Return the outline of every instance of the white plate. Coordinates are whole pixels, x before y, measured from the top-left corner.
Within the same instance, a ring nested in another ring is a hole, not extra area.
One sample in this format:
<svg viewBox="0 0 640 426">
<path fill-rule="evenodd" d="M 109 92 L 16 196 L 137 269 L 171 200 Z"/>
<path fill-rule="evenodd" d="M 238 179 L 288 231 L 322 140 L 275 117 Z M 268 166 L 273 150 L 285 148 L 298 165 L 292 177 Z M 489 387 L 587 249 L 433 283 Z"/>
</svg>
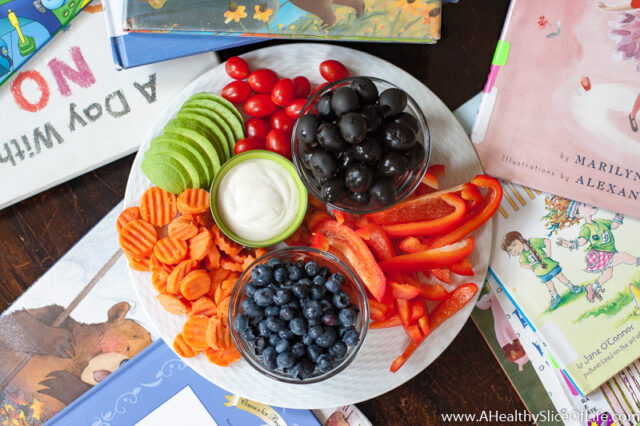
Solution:
<svg viewBox="0 0 640 426">
<path fill-rule="evenodd" d="M 475 299 L 430 335 L 403 367 L 396 374 L 388 371 L 392 361 L 403 352 L 409 341 L 403 329 L 370 330 L 360 351 L 353 363 L 337 376 L 321 383 L 304 385 L 286 384 L 264 377 L 243 360 L 225 368 L 211 364 L 204 355 L 183 360 L 191 367 L 210 381 L 229 391 L 259 402 L 289 408 L 320 408 L 341 406 L 370 399 L 396 388 L 415 376 L 435 360 L 453 340 L 462 328 L 475 304 Z M 394 65 L 371 55 L 347 48 L 326 44 L 285 44 L 253 51 L 242 56 L 254 68 L 271 68 L 281 75 L 291 77 L 304 74 L 314 85 L 324 82 L 318 71 L 319 64 L 326 59 L 336 59 L 344 63 L 353 75 L 368 75 L 385 79 L 401 87 L 413 96 L 423 110 L 429 125 L 432 141 L 431 164 L 444 163 L 446 167 L 445 187 L 464 182 L 483 172 L 477 156 L 467 136 L 453 114 L 430 90 L 409 74 Z M 140 169 L 140 164 L 152 138 L 161 134 L 164 126 L 192 94 L 203 91 L 219 92 L 230 80 L 222 64 L 201 76 L 182 91 L 166 108 L 147 135 L 134 162 L 125 194 L 125 207 L 138 205 L 142 193 L 152 185 Z M 131 280 L 142 305 L 155 325 L 160 336 L 170 345 L 183 326 L 185 317 L 166 313 L 157 301 L 150 274 L 130 270 Z M 476 246 L 471 258 L 476 276 L 456 282 L 474 282 L 481 288 L 487 270 L 491 245 L 491 221 L 475 232 Z"/>
</svg>

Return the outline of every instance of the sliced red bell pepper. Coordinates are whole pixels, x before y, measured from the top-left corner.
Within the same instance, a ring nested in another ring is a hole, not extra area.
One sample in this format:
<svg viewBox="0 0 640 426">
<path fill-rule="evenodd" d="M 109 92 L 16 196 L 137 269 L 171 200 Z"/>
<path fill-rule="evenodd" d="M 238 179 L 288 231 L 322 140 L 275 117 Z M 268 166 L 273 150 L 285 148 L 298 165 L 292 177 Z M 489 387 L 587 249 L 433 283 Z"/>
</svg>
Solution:
<svg viewBox="0 0 640 426">
<path fill-rule="evenodd" d="M 419 318 L 417 322 L 418 322 L 418 326 L 420 329 L 422 335 L 426 337 L 431 332 L 431 328 L 428 314 L 425 314 Z"/>
<path fill-rule="evenodd" d="M 325 236 L 319 233 L 318 233 L 313 232 L 311 238 L 310 243 L 310 247 L 313 248 L 324 251 L 328 251 L 329 247 L 329 239 Z"/>
<path fill-rule="evenodd" d="M 404 364 L 420 345 L 421 341 L 418 343 L 412 340 L 409 344 L 405 350 L 402 355 L 395 359 L 391 365 L 390 371 L 395 373 Z"/>
<path fill-rule="evenodd" d="M 356 228 L 356 223 L 360 218 L 359 216 L 349 213 L 338 210 L 333 210 L 333 214 L 337 222 L 341 224 L 345 224 L 352 228 Z"/>
<path fill-rule="evenodd" d="M 489 190 L 479 205 L 474 209 L 467 213 L 463 223 L 457 228 L 443 235 L 437 236 L 429 241 L 429 247 L 442 247 L 453 243 L 460 240 L 487 221 L 489 220 L 498 208 L 502 198 L 503 190 L 498 180 L 485 175 L 479 175 L 471 180 L 471 183 L 479 187 L 487 188 Z"/>
<path fill-rule="evenodd" d="M 385 293 L 386 287 L 386 279 L 384 274 L 370 250 L 360 236 L 352 229 L 335 221 L 322 221 L 312 231 L 323 235 L 328 239 L 330 250 L 338 252 L 341 256 L 347 260 L 365 286 L 378 301 L 381 301 Z"/>
<path fill-rule="evenodd" d="M 442 196 L 452 191 L 447 190 L 430 193 L 404 201 L 396 205 L 382 211 L 365 215 L 369 221 L 383 225 L 390 225 L 410 222 L 427 221 L 437 219 L 447 215 L 456 209 L 456 208 L 446 201 L 442 199 Z"/>
<path fill-rule="evenodd" d="M 321 201 L 310 194 L 308 194 L 308 204 L 313 207 L 317 209 L 324 210 L 326 211 L 326 205 Z"/>
<path fill-rule="evenodd" d="M 425 304 L 423 298 L 417 297 L 410 301 L 410 323 L 416 323 L 426 312 Z"/>
<path fill-rule="evenodd" d="M 435 219 L 412 222 L 389 225 L 383 225 L 384 231 L 391 237 L 421 236 L 442 234 L 455 228 L 462 223 L 466 213 L 466 205 L 464 200 L 452 193 L 441 194 L 440 199 L 453 207 L 453 211 L 445 215 Z"/>
<path fill-rule="evenodd" d="M 425 283 L 413 278 L 410 274 L 404 274 L 407 281 L 419 289 L 421 295 L 424 299 L 434 301 L 438 301 L 446 298 L 449 293 L 441 284 L 435 282 L 433 283 Z"/>
<path fill-rule="evenodd" d="M 356 221 L 355 223 L 357 228 L 362 228 L 367 226 L 369 222 L 366 216 L 360 216 Z"/>
<path fill-rule="evenodd" d="M 436 190 L 439 189 L 439 185 L 437 176 L 436 176 L 428 171 L 427 171 L 421 181 L 421 183 Z"/>
<path fill-rule="evenodd" d="M 305 223 L 308 229 L 312 230 L 321 222 L 327 220 L 333 220 L 332 216 L 325 210 L 321 210 L 319 211 L 315 211 L 307 214 L 305 219 Z"/>
<path fill-rule="evenodd" d="M 429 270 L 430 273 L 435 277 L 442 282 L 449 284 L 451 283 L 450 272 L 449 268 L 443 267 L 445 268 L 434 268 Z"/>
<path fill-rule="evenodd" d="M 448 297 L 440 302 L 433 311 L 430 316 L 431 325 L 431 329 L 435 329 L 458 311 L 472 299 L 478 290 L 477 284 L 472 283 L 467 283 L 458 287 L 450 293 Z"/>
<path fill-rule="evenodd" d="M 386 272 L 414 272 L 443 267 L 455 262 L 462 260 L 472 252 L 474 245 L 474 241 L 473 237 L 468 237 L 463 240 L 446 246 L 413 253 L 397 256 L 388 260 L 381 262 L 380 267 Z"/>
<path fill-rule="evenodd" d="M 445 166 L 442 164 L 433 164 L 435 165 L 430 165 L 426 171 L 436 176 L 444 176 L 445 174 Z"/>
<path fill-rule="evenodd" d="M 466 202 L 467 206 L 467 211 L 477 206 L 482 200 L 482 195 L 478 187 L 471 183 L 466 183 L 462 185 L 460 191 L 456 191 L 456 194 L 460 196 Z"/>
<path fill-rule="evenodd" d="M 400 318 L 397 313 L 384 320 L 380 321 L 371 322 L 368 329 L 378 329 L 394 327 L 402 325 Z"/>
<path fill-rule="evenodd" d="M 402 324 L 405 328 L 412 324 L 410 324 L 410 308 L 409 301 L 404 299 L 396 299 L 396 308 Z"/>
<path fill-rule="evenodd" d="M 361 237 L 373 251 L 376 256 L 381 260 L 386 260 L 397 255 L 390 239 L 381 226 L 374 223 L 370 223 L 365 226 L 356 230 L 356 233 L 361 236 Z"/>
<path fill-rule="evenodd" d="M 474 272 L 471 263 L 468 258 L 462 259 L 464 260 L 449 265 L 449 269 L 453 272 L 459 275 L 466 276 L 473 276 Z"/>
<path fill-rule="evenodd" d="M 400 283 L 392 281 L 387 282 L 391 288 L 393 296 L 398 299 L 410 300 L 420 295 L 420 289 L 410 284 Z"/>
<path fill-rule="evenodd" d="M 398 247 L 402 250 L 408 253 L 412 253 L 427 250 L 429 247 L 425 244 L 421 242 L 418 238 L 414 237 L 406 237 L 398 243 Z"/>
<path fill-rule="evenodd" d="M 424 338 L 421 333 L 421 331 L 418 325 L 416 324 L 411 324 L 413 325 L 406 326 L 402 324 L 404 330 L 411 340 L 418 343 L 425 339 Z"/>
<path fill-rule="evenodd" d="M 369 309 L 370 313 L 370 318 L 375 321 L 382 321 L 386 319 L 394 313 L 393 306 L 388 306 L 372 298 L 368 298 Z"/>
</svg>

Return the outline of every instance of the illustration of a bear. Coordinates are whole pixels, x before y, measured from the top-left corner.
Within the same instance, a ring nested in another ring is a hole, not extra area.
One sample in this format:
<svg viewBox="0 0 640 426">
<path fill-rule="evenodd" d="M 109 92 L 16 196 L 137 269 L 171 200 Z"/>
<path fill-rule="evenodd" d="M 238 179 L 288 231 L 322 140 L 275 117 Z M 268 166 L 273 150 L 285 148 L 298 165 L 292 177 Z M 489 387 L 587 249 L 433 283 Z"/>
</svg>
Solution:
<svg viewBox="0 0 640 426">
<path fill-rule="evenodd" d="M 60 327 L 49 327 L 64 310 L 61 306 L 51 305 L 39 308 L 22 310 L 0 317 L 0 379 L 8 377 L 28 354 L 33 356 L 8 384 L 4 390 L 14 400 L 26 405 L 31 404 L 35 398 L 42 404 L 44 417 L 49 418 L 73 401 L 94 385 L 103 380 L 120 366 L 140 352 L 151 343 L 150 333 L 136 322 L 125 317 L 130 309 L 129 303 L 121 302 L 110 308 L 107 315 L 108 319 L 106 323 L 90 324 L 81 323 L 68 316 Z"/>
</svg>

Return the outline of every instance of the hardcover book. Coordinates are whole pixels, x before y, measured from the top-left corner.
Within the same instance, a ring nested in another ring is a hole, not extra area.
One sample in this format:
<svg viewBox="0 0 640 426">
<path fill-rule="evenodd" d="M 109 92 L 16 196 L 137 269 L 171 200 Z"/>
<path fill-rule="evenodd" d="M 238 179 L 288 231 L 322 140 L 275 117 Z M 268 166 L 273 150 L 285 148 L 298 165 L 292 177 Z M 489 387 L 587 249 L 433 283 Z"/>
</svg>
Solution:
<svg viewBox="0 0 640 426">
<path fill-rule="evenodd" d="M 571 1 L 542 0 L 538 1 L 513 0 L 492 64 L 479 113 L 471 138 L 487 172 L 500 178 L 628 215 L 640 218 L 640 85 L 640 4 L 637 0 Z"/>
</svg>

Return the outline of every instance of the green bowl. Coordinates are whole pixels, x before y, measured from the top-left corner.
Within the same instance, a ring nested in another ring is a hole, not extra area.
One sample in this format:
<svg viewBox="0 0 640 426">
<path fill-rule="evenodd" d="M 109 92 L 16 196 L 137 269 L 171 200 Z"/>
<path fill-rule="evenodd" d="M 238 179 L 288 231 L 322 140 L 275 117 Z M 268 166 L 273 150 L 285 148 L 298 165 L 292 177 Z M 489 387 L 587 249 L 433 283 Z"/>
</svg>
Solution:
<svg viewBox="0 0 640 426">
<path fill-rule="evenodd" d="M 267 150 L 252 150 L 234 156 L 226 162 L 224 164 L 213 181 L 210 192 L 210 206 L 213 217 L 217 225 L 226 236 L 238 243 L 248 247 L 264 247 L 271 246 L 283 241 L 296 231 L 302 223 L 306 212 L 308 201 L 308 195 L 307 190 L 300 178 L 292 162 L 280 155 Z M 271 239 L 260 241 L 253 241 L 242 238 L 231 231 L 223 221 L 217 203 L 217 195 L 219 187 L 223 179 L 232 168 L 245 160 L 264 159 L 273 161 L 281 165 L 293 178 L 300 195 L 300 202 L 297 215 L 294 222 L 281 234 Z"/>
</svg>

